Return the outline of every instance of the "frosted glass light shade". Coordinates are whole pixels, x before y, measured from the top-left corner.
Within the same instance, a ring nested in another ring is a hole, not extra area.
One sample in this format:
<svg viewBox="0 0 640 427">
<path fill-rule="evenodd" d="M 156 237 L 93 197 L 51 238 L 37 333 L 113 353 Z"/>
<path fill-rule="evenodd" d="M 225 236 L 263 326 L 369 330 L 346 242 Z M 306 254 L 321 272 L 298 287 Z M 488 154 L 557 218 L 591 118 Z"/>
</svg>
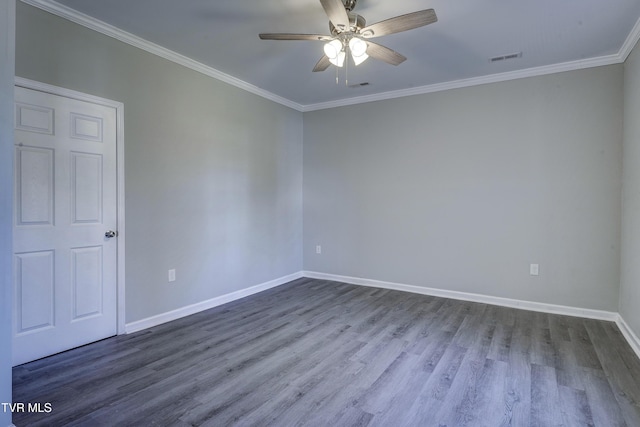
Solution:
<svg viewBox="0 0 640 427">
<path fill-rule="evenodd" d="M 367 55 L 366 51 L 368 47 L 366 43 L 362 40 L 358 38 L 354 37 L 349 42 L 349 48 L 351 52 L 354 63 L 356 66 L 360 64 L 366 60 L 369 56 Z"/>
<path fill-rule="evenodd" d="M 355 37 L 354 37 L 350 39 L 349 43 L 349 47 L 354 57 L 358 57 L 364 55 L 366 52 L 367 48 L 367 44 L 362 39 Z"/>
<path fill-rule="evenodd" d="M 352 56 L 354 63 L 356 66 L 360 64 L 366 60 L 369 56 L 365 53 L 361 54 L 363 55 L 357 56 L 353 55 L 353 53 L 352 52 Z"/>
<path fill-rule="evenodd" d="M 330 42 L 325 44 L 324 46 L 324 50 L 325 54 L 330 60 L 334 59 L 334 60 L 338 58 L 339 54 L 342 50 L 343 46 L 340 40 L 335 39 Z"/>
<path fill-rule="evenodd" d="M 345 55 L 342 42 L 337 39 L 335 39 L 330 42 L 324 45 L 324 51 L 330 62 L 338 67 L 342 67 L 344 63 Z"/>
</svg>

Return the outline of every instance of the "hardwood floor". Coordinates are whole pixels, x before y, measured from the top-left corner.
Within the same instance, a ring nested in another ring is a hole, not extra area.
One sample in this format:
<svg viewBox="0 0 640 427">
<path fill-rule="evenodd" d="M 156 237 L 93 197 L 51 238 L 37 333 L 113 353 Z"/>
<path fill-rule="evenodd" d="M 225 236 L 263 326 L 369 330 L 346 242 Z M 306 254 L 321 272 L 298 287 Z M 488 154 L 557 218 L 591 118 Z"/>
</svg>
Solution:
<svg viewBox="0 0 640 427">
<path fill-rule="evenodd" d="M 286 285 L 185 318 L 130 335 L 115 337 L 14 368 L 14 402 L 51 402 L 51 413 L 16 413 L 13 420 L 17 427 L 41 425 L 132 426 L 159 425 L 165 426 L 290 425 L 331 426 L 640 426 L 640 362 L 614 323 L 534 312 L 311 279 L 300 279 Z"/>
</svg>

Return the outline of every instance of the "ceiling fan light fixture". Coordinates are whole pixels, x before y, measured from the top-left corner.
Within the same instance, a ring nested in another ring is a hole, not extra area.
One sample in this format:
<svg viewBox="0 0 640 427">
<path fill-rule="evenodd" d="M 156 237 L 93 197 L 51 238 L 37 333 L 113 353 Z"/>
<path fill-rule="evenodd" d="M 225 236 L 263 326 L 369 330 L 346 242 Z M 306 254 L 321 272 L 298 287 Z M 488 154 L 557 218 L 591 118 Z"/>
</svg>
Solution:
<svg viewBox="0 0 640 427">
<path fill-rule="evenodd" d="M 344 47 L 341 41 L 337 39 L 335 39 L 324 45 L 324 53 L 328 58 L 330 62 L 338 67 L 342 67 L 344 63 L 345 58 L 345 54 Z"/>
<path fill-rule="evenodd" d="M 352 37 L 349 41 L 349 47 L 353 56 L 355 57 L 359 57 L 365 54 L 368 46 L 367 45 L 363 40 L 357 37 Z"/>
<path fill-rule="evenodd" d="M 328 41 L 324 46 L 324 54 L 313 68 L 313 72 L 324 71 L 332 64 L 342 68 L 350 53 L 355 65 L 359 65 L 370 57 L 396 66 L 404 62 L 407 58 L 387 47 L 367 40 L 371 38 L 398 33 L 418 28 L 438 21 L 434 9 L 427 9 L 401 15 L 368 25 L 365 18 L 353 12 L 357 0 L 319 0 L 329 20 L 330 35 L 285 33 L 260 33 L 259 37 L 263 40 L 313 40 Z"/>
<path fill-rule="evenodd" d="M 369 57 L 366 52 L 368 47 L 367 43 L 361 39 L 356 37 L 354 37 L 349 40 L 349 48 L 355 65 L 357 66 L 363 62 Z"/>
<path fill-rule="evenodd" d="M 331 60 L 336 60 L 339 56 L 343 49 L 343 46 L 339 39 L 335 39 L 324 45 L 324 52 L 327 57 Z"/>
<path fill-rule="evenodd" d="M 333 59 L 330 58 L 329 60 L 330 62 L 338 67 L 343 67 L 346 55 L 345 54 L 344 50 L 340 52 L 339 51 L 337 58 Z"/>
<path fill-rule="evenodd" d="M 359 65 L 366 60 L 366 59 L 370 57 L 365 53 L 361 54 L 363 55 L 357 56 L 353 55 L 353 53 L 352 52 L 352 57 L 355 65 L 357 66 Z"/>
</svg>

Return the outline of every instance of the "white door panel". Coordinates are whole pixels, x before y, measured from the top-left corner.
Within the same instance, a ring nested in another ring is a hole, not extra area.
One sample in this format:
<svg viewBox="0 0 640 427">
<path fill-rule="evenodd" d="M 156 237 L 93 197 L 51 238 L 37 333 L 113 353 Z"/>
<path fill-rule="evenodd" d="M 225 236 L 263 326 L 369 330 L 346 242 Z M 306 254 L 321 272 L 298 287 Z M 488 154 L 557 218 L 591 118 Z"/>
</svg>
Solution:
<svg viewBox="0 0 640 427">
<path fill-rule="evenodd" d="M 105 238 L 105 231 L 117 229 L 116 189 L 116 112 L 114 108 L 22 88 L 16 86 L 15 131 L 15 205 L 14 238 L 15 293 L 14 304 L 14 365 L 29 361 L 114 335 L 117 331 L 116 239 Z"/>
</svg>

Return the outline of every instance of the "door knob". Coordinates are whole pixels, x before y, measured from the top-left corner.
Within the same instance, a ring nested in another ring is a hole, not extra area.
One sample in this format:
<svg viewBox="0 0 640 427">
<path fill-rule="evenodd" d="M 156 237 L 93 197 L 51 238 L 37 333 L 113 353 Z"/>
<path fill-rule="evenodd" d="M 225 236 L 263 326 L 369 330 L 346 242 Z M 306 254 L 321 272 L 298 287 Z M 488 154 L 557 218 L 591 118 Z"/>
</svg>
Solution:
<svg viewBox="0 0 640 427">
<path fill-rule="evenodd" d="M 110 230 L 106 232 L 105 233 L 105 237 L 108 238 L 112 238 L 117 236 L 117 232 L 115 231 Z"/>
</svg>

